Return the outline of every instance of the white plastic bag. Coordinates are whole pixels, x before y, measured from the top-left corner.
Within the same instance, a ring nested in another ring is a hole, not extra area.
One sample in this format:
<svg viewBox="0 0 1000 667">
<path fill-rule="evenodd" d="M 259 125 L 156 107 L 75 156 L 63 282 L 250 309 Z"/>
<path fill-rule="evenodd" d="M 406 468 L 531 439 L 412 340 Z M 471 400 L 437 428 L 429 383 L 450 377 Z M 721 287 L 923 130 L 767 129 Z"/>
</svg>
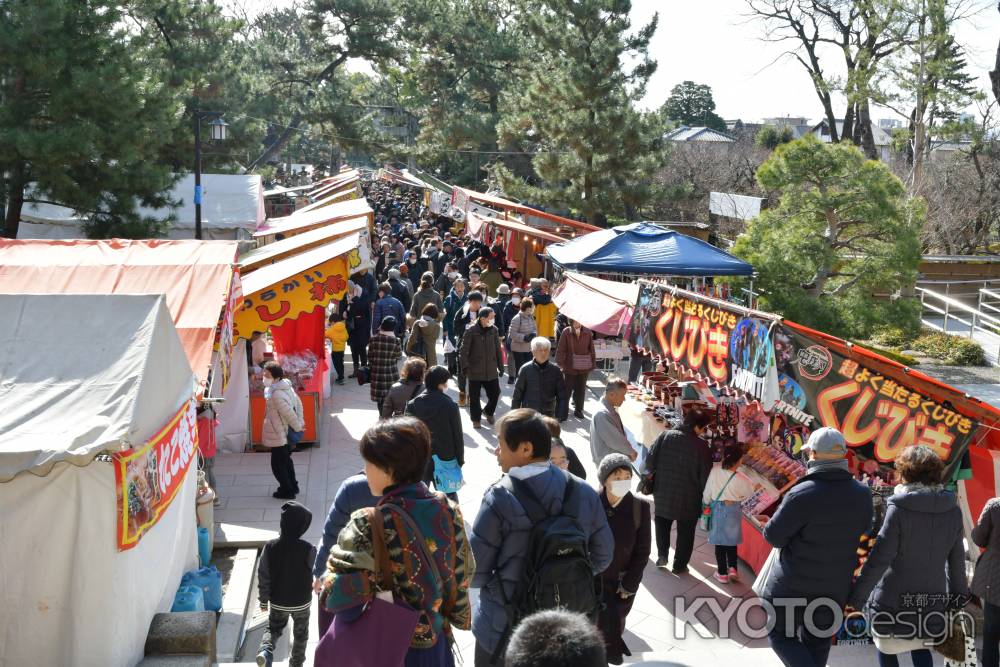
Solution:
<svg viewBox="0 0 1000 667">
<path fill-rule="evenodd" d="M 767 587 L 768 580 L 777 565 L 780 554 L 780 549 L 776 548 L 772 548 L 771 552 L 763 564 L 751 588 L 754 593 L 760 598 Z"/>
<path fill-rule="evenodd" d="M 445 338 L 443 349 L 444 353 L 447 354 L 453 353 L 457 350 L 454 345 L 449 338 Z"/>
</svg>

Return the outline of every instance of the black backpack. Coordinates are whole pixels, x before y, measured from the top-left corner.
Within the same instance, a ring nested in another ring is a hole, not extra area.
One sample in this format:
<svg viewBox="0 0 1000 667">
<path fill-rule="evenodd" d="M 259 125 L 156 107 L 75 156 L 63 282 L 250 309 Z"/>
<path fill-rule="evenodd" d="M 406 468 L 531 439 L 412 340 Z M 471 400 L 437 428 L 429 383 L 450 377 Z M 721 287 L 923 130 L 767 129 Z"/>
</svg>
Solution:
<svg viewBox="0 0 1000 667">
<path fill-rule="evenodd" d="M 505 639 L 520 620 L 537 611 L 560 608 L 584 614 L 596 623 L 600 605 L 600 595 L 589 552 L 589 538 L 578 520 L 580 507 L 578 481 L 565 472 L 567 482 L 560 515 L 550 515 L 526 482 L 508 476 L 501 482 L 521 504 L 533 525 L 529 538 L 524 570 L 514 600 L 507 600 L 508 627 Z"/>
</svg>

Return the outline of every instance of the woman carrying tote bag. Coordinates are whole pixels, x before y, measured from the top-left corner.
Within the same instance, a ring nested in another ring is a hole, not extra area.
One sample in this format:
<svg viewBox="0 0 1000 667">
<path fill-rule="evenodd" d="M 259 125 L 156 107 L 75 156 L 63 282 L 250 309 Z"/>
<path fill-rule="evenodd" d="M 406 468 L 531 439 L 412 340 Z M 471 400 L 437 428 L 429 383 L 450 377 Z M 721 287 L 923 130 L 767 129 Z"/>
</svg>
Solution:
<svg viewBox="0 0 1000 667">
<path fill-rule="evenodd" d="M 355 512 L 339 536 L 337 545 L 331 550 L 321 601 L 336 617 L 316 650 L 316 667 L 454 667 L 452 628 L 470 629 L 471 621 L 468 588 L 475 567 L 459 507 L 439 494 L 432 494 L 421 480 L 430 457 L 430 434 L 422 422 L 410 416 L 385 420 L 370 428 L 361 439 L 360 449 L 370 490 L 379 500 L 373 517 L 366 509 Z"/>
</svg>

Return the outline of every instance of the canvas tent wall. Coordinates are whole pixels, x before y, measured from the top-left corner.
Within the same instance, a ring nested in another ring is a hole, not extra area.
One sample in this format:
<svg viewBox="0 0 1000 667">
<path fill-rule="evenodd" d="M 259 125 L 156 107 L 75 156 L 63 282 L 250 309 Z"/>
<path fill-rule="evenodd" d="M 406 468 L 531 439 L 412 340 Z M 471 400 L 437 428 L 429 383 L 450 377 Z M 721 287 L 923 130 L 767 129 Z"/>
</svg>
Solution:
<svg viewBox="0 0 1000 667">
<path fill-rule="evenodd" d="M 196 563 L 195 497 L 196 465 L 191 466 L 170 506 L 138 544 L 128 551 L 117 551 L 115 466 L 96 457 L 148 441 L 192 398 L 196 383 L 162 295 L 0 295 L 0 341 L 0 400 L 5 407 L 0 414 L 0 603 L 0 665 L 133 665 L 140 660 L 149 623 L 156 612 L 168 610 L 182 574 Z"/>
<path fill-rule="evenodd" d="M 255 175 L 203 174 L 202 230 L 204 240 L 234 240 L 247 239 L 264 221 L 264 194 L 261 176 Z M 82 228 L 87 216 L 64 206 L 28 203 L 23 208 L 18 235 L 19 239 L 81 239 L 86 237 Z M 175 218 L 166 236 L 172 239 L 193 239 L 195 226 L 194 176 L 190 174 L 181 177 L 172 187 L 169 198 L 181 204 L 175 209 L 156 209 L 140 208 L 140 214 L 163 220 L 172 214 Z"/>
</svg>

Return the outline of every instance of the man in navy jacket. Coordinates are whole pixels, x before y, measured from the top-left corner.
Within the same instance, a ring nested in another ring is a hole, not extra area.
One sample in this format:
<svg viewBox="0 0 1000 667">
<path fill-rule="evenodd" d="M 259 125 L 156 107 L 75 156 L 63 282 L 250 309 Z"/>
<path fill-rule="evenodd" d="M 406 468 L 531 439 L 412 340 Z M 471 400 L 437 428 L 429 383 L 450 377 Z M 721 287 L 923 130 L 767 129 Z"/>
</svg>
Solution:
<svg viewBox="0 0 1000 667">
<path fill-rule="evenodd" d="M 477 568 L 470 587 L 480 589 L 479 604 L 473 616 L 473 633 L 476 639 L 475 667 L 489 666 L 507 628 L 503 586 L 507 598 L 512 599 L 522 578 L 532 523 L 518 500 L 499 481 L 487 490 L 469 537 Z M 497 423 L 498 442 L 497 456 L 501 471 L 527 483 L 542 505 L 548 508 L 551 516 L 561 515 L 567 474 L 549 462 L 551 435 L 541 415 L 534 410 L 521 408 L 507 413 Z M 590 557 L 595 576 L 604 571 L 613 559 L 614 542 L 600 498 L 591 487 L 579 483 L 579 523 L 589 537 Z M 495 664 L 503 665 L 502 657 Z"/>
<path fill-rule="evenodd" d="M 813 432 L 804 448 L 809 454 L 808 473 L 786 493 L 779 508 L 764 527 L 764 537 L 774 547 L 781 549 L 780 557 L 767 579 L 761 597 L 773 604 L 775 625 L 769 636 L 771 647 L 786 666 L 793 667 L 826 666 L 831 644 L 830 638 L 837 630 L 834 608 L 842 609 L 851 591 L 853 571 L 857 568 L 857 553 L 860 537 L 871 530 L 873 515 L 871 491 L 853 478 L 846 461 L 847 447 L 843 435 L 834 428 L 824 427 Z M 806 614 L 807 603 L 823 600 L 810 614 Z"/>
</svg>

